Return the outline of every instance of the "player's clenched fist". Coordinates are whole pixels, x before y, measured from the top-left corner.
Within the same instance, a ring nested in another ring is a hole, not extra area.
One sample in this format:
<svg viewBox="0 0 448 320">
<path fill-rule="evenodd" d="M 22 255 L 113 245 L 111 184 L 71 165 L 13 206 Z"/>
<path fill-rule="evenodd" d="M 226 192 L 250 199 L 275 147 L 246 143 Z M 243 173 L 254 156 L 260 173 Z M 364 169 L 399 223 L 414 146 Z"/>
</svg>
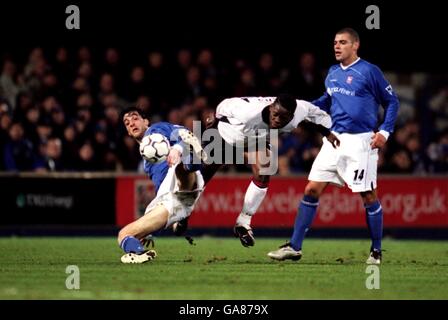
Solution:
<svg viewBox="0 0 448 320">
<path fill-rule="evenodd" d="M 372 136 L 371 145 L 372 149 L 378 148 L 382 148 L 385 144 L 386 143 L 386 139 L 381 133 L 377 132 Z"/>
</svg>

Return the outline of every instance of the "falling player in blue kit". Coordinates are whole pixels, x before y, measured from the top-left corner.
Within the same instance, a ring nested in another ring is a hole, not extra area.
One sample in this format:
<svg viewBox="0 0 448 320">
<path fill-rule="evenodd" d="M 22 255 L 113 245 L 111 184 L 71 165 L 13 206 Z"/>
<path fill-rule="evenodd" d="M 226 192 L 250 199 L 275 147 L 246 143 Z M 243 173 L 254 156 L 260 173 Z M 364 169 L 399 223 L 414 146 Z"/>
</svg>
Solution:
<svg viewBox="0 0 448 320">
<path fill-rule="evenodd" d="M 268 253 L 269 257 L 279 260 L 291 259 L 298 260 L 302 257 L 302 244 L 306 232 L 311 225 L 317 210 L 319 197 L 330 182 L 343 187 L 345 182 L 353 192 L 360 193 L 366 212 L 366 219 L 372 243 L 366 264 L 380 264 L 382 259 L 381 244 L 383 225 L 383 215 L 382 208 L 377 196 L 377 172 L 378 148 L 382 148 L 393 131 L 399 106 L 399 102 L 397 96 L 379 68 L 372 64 L 358 57 L 357 51 L 360 45 L 359 34 L 351 28 L 345 28 L 336 33 L 334 44 L 335 59 L 340 63 L 331 67 L 325 81 L 326 93 L 313 103 L 330 114 L 332 121 L 331 131 L 336 134 L 340 141 L 340 146 L 335 149 L 324 138 L 324 144 L 314 162 L 308 178 L 309 182 L 305 189 L 304 196 L 300 204 L 294 227 L 294 231 L 290 242 L 282 246 L 277 250 Z M 378 127 L 379 105 L 385 109 L 384 122 Z"/>
<path fill-rule="evenodd" d="M 125 253 L 120 260 L 124 263 L 142 263 L 152 260 L 155 256 L 155 250 L 145 250 L 142 242 L 150 234 L 161 229 L 175 226 L 178 222 L 187 218 L 190 214 L 204 187 L 204 181 L 199 170 L 200 165 L 194 164 L 191 157 L 194 155 L 205 162 L 206 158 L 199 141 L 189 130 L 183 127 L 165 122 L 159 122 L 149 126 L 149 122 L 139 108 L 131 107 L 122 112 L 122 119 L 129 135 L 140 143 L 143 137 L 155 133 L 161 134 L 169 140 L 171 147 L 166 161 L 153 164 L 145 160 L 144 169 L 154 184 L 156 192 L 156 196 L 146 208 L 145 215 L 121 229 L 118 236 L 118 243 Z M 194 150 L 190 155 L 190 146 Z"/>
</svg>

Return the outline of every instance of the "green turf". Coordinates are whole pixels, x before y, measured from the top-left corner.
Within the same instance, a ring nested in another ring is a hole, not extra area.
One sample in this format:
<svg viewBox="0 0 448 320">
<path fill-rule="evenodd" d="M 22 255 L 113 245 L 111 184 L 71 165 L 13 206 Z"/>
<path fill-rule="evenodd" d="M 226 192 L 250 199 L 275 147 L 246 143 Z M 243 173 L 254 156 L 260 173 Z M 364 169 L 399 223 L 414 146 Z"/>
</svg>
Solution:
<svg viewBox="0 0 448 320">
<path fill-rule="evenodd" d="M 156 241 L 157 259 L 142 265 L 122 265 L 119 260 L 122 253 L 113 238 L 0 238 L 0 299 L 448 299 L 448 246 L 447 242 L 385 240 L 383 246 L 385 250 L 383 264 L 380 268 L 380 290 L 367 290 L 365 284 L 367 278 L 365 260 L 368 254 L 369 242 L 364 240 L 328 240 L 306 239 L 303 259 L 298 262 L 289 261 L 283 262 L 271 261 L 265 254 L 283 242 L 278 239 L 258 239 L 255 247 L 247 249 L 242 247 L 237 239 L 197 238 L 195 246 L 191 246 L 182 238 L 159 237 Z M 67 265 L 77 265 L 80 270 L 80 290 L 68 290 L 65 286 L 66 276 L 65 270 Z"/>
</svg>

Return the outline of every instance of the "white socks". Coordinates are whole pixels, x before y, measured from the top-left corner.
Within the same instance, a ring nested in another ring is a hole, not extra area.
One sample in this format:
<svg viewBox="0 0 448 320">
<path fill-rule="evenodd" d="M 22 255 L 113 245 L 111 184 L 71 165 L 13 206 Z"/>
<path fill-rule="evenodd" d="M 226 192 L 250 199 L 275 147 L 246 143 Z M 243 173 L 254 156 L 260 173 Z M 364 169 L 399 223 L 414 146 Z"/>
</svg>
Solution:
<svg viewBox="0 0 448 320">
<path fill-rule="evenodd" d="M 239 225 L 250 227 L 251 219 L 253 215 L 254 215 L 261 204 L 267 192 L 268 188 L 260 188 L 254 184 L 253 180 L 249 186 L 246 192 L 244 200 L 243 208 L 240 214 L 237 219 L 236 224 Z"/>
</svg>

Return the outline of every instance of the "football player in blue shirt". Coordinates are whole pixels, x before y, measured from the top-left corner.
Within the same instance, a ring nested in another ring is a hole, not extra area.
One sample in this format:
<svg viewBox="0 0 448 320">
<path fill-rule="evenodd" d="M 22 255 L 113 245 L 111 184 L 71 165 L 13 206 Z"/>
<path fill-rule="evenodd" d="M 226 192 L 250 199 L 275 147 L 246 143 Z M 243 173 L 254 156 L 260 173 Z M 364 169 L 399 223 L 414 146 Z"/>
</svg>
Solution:
<svg viewBox="0 0 448 320">
<path fill-rule="evenodd" d="M 142 263 L 152 260 L 155 256 L 155 250 L 145 250 L 143 244 L 145 237 L 161 229 L 170 227 L 189 216 L 204 187 L 204 181 L 199 170 L 200 166 L 188 161 L 191 156 L 189 151 L 192 146 L 194 154 L 205 162 L 206 158 L 199 141 L 189 130 L 183 127 L 165 122 L 156 123 L 149 126 L 149 122 L 141 110 L 135 107 L 130 107 L 122 112 L 122 119 L 129 135 L 140 143 L 143 137 L 155 133 L 161 134 L 169 140 L 171 147 L 166 160 L 159 163 L 152 164 L 145 159 L 144 164 L 144 169 L 154 184 L 156 192 L 156 196 L 146 208 L 145 215 L 121 229 L 118 236 L 118 243 L 125 253 L 120 260 L 124 263 Z"/>
<path fill-rule="evenodd" d="M 325 138 L 322 148 L 315 160 L 308 178 L 309 182 L 305 189 L 304 196 L 300 203 L 291 240 L 277 250 L 268 253 L 269 257 L 278 260 L 292 259 L 299 260 L 302 255 L 302 244 L 306 232 L 312 224 L 319 202 L 319 197 L 330 183 L 342 186 L 346 183 L 352 191 L 360 194 L 365 207 L 367 224 L 372 242 L 367 264 L 380 264 L 382 256 L 381 251 L 381 243 L 383 227 L 383 214 L 381 205 L 376 195 L 378 150 L 384 146 L 389 136 L 393 131 L 399 105 L 397 96 L 379 68 L 375 65 L 359 58 L 357 53 L 360 45 L 359 33 L 350 28 L 344 28 L 336 33 L 334 44 L 335 59 L 340 63 L 330 68 L 325 81 L 326 93 L 313 103 L 329 113 L 332 119 L 332 132 L 336 134 L 340 141 L 340 146 L 334 149 Z M 379 105 L 385 109 L 384 120 L 378 127 Z"/>
</svg>

